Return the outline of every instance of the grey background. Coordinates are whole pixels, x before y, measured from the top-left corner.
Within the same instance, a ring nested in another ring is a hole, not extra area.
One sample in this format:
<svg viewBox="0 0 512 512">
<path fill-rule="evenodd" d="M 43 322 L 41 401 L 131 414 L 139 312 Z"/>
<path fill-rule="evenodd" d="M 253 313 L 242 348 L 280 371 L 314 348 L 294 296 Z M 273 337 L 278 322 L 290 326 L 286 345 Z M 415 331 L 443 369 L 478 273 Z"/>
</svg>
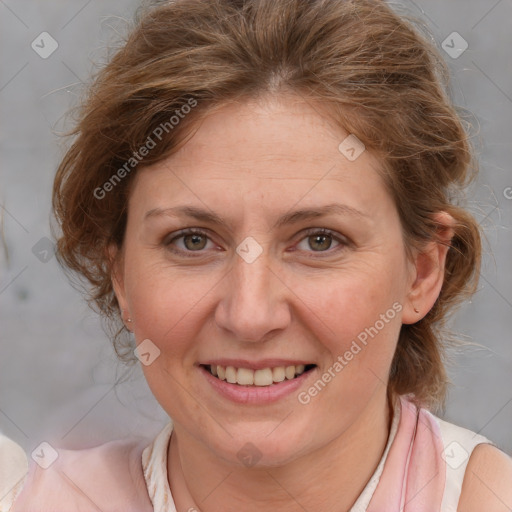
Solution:
<svg viewBox="0 0 512 512">
<path fill-rule="evenodd" d="M 138 4 L 135 0 L 0 0 L 0 210 L 5 238 L 0 253 L 0 430 L 31 452 L 43 439 L 58 444 L 89 446 L 108 440 L 135 435 L 153 437 L 168 419 L 153 398 L 138 367 L 129 371 L 118 363 L 98 319 L 69 284 L 53 256 L 46 263 L 35 255 L 32 248 L 44 249 L 48 246 L 51 187 L 56 167 L 66 148 L 57 135 L 69 126 L 63 116 L 82 94 L 82 82 L 87 80 L 126 30 Z M 452 328 L 476 345 L 454 355 L 454 365 L 450 372 L 453 382 L 444 418 L 488 437 L 512 455 L 512 236 L 512 198 L 511 145 L 512 119 L 511 0 L 416 0 L 402 1 L 409 13 L 425 20 L 439 46 L 455 30 L 468 42 L 469 48 L 456 60 L 443 52 L 452 70 L 453 96 L 455 103 L 473 112 L 478 133 L 477 146 L 481 168 L 479 180 L 468 195 L 469 207 L 485 229 L 487 240 L 478 293 L 456 315 Z M 51 56 L 43 60 L 30 46 L 43 31 L 50 33 L 60 46 Z"/>
</svg>

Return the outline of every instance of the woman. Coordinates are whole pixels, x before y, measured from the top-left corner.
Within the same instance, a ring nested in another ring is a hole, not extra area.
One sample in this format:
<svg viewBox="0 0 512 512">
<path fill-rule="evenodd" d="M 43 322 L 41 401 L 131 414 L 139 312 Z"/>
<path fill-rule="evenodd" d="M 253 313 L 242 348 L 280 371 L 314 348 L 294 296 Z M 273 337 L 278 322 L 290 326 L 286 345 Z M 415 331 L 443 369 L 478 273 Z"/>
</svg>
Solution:
<svg viewBox="0 0 512 512">
<path fill-rule="evenodd" d="M 90 281 L 90 301 L 121 327 L 115 336 L 118 353 L 134 350 L 123 335 L 131 331 L 149 387 L 172 421 L 151 443 L 120 441 L 81 451 L 58 451 L 58 458 L 46 469 L 33 465 L 11 510 L 301 511 L 501 511 L 512 505 L 512 462 L 485 437 L 440 420 L 429 411 L 443 402 L 447 381 L 443 360 L 443 323 L 448 313 L 475 289 L 480 259 L 478 223 L 456 203 L 456 195 L 468 182 L 472 160 L 467 136 L 445 93 L 446 69 L 436 51 L 380 0 L 281 1 L 185 0 L 157 5 L 141 18 L 127 42 L 95 80 L 75 132 L 77 137 L 59 167 L 54 188 L 54 209 L 62 231 L 57 244 L 61 263 Z"/>
</svg>

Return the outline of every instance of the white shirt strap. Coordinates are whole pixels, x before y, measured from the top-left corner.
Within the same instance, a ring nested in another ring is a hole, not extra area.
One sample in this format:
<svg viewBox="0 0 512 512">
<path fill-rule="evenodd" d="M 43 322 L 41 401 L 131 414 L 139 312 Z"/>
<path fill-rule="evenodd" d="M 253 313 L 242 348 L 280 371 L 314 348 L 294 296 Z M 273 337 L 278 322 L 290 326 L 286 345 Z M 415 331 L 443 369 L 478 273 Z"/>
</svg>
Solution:
<svg viewBox="0 0 512 512">
<path fill-rule="evenodd" d="M 446 463 L 446 481 L 441 508 L 442 512 L 457 512 L 457 508 L 462 488 L 466 468 L 470 457 L 475 447 L 480 444 L 494 444 L 485 437 L 469 430 L 450 423 L 435 417 L 439 424 L 441 432 L 444 449 L 442 456 Z"/>
</svg>

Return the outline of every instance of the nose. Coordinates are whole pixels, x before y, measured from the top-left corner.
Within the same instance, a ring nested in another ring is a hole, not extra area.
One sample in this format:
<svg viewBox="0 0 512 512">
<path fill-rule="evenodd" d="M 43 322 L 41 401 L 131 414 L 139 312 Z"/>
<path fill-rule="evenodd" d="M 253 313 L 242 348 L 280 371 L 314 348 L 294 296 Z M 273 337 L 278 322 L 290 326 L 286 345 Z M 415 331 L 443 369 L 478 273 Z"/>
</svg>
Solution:
<svg viewBox="0 0 512 512">
<path fill-rule="evenodd" d="M 234 256 L 235 260 L 232 268 L 223 281 L 222 297 L 217 306 L 215 314 L 215 320 L 218 327 L 229 332 L 233 338 L 239 341 L 252 342 L 266 341 L 289 325 L 291 317 L 287 296 L 290 292 L 271 267 L 269 259 L 263 254 L 250 264 L 238 255 Z"/>
</svg>

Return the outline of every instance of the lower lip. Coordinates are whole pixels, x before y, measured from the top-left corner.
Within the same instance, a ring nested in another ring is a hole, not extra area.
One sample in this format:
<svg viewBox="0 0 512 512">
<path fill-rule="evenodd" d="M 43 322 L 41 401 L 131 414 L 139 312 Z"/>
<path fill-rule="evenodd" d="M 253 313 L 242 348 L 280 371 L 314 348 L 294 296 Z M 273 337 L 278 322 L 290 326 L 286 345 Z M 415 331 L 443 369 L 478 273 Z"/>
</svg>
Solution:
<svg viewBox="0 0 512 512">
<path fill-rule="evenodd" d="M 311 375 L 316 369 L 316 367 L 308 371 L 293 379 L 273 384 L 269 386 L 244 386 L 230 383 L 219 379 L 211 374 L 206 368 L 199 366 L 201 372 L 212 387 L 221 395 L 236 403 L 251 404 L 266 404 L 271 403 L 291 394 L 299 388 Z"/>
</svg>

